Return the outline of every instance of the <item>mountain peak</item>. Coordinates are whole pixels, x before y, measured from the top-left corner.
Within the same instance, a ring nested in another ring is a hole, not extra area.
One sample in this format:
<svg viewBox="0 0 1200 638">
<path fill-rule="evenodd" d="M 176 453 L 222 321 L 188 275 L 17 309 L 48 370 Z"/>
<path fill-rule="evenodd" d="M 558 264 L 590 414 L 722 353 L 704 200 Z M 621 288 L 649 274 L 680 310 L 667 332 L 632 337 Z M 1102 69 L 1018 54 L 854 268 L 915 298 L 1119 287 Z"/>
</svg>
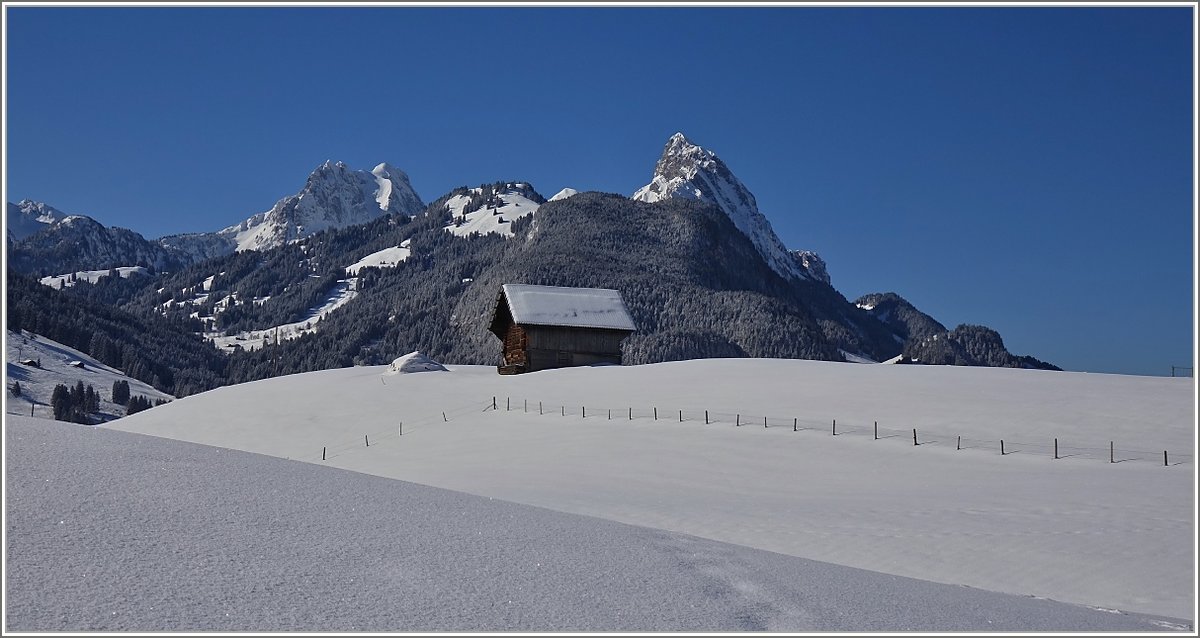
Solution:
<svg viewBox="0 0 1200 638">
<path fill-rule="evenodd" d="M 17 204 L 8 203 L 6 207 L 6 225 L 8 241 L 18 241 L 41 231 L 65 218 L 66 214 L 44 203 L 22 198 Z"/>
<path fill-rule="evenodd" d="M 282 199 L 270 210 L 217 233 L 232 240 L 239 250 L 262 250 L 298 240 L 325 229 L 365 223 L 385 214 L 413 215 L 423 209 L 424 205 L 413 189 L 405 173 L 385 162 L 377 165 L 370 171 L 353 169 L 341 161 L 327 160 L 312 172 L 300 192 Z"/>
<path fill-rule="evenodd" d="M 774 232 L 765 216 L 759 211 L 754 196 L 714 152 L 693 143 L 680 131 L 670 137 L 656 166 L 652 181 L 634 193 L 632 199 L 649 203 L 672 198 L 703 200 L 718 205 L 731 219 L 737 228 L 753 242 L 773 270 L 786 279 L 811 279 L 829 283 L 824 263 L 813 253 L 806 251 L 791 254 Z"/>
</svg>

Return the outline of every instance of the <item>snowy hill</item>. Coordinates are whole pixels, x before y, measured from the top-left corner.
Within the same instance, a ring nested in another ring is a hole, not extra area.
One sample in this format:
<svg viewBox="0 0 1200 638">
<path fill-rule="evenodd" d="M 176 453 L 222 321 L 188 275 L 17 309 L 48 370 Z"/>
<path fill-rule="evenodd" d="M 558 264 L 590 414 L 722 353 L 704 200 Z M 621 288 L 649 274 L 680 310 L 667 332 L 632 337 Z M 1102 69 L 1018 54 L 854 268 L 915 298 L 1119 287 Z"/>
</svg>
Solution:
<svg viewBox="0 0 1200 638">
<path fill-rule="evenodd" d="M 448 366 L 450 373 L 384 376 L 385 366 L 340 369 L 265 380 L 198 394 L 115 423 L 114 428 L 337 467 L 890 574 L 1109 609 L 1192 619 L 1194 599 L 1194 380 L 986 368 L 856 365 L 811 361 L 725 359 L 618 367 L 578 368 L 501 377 L 490 367 Z"/>
<path fill-rule="evenodd" d="M 473 233 L 484 234 L 494 233 L 504 236 L 512 236 L 511 223 L 515 220 L 534 213 L 544 200 L 525 182 L 501 183 L 470 189 L 464 193 L 453 195 L 447 201 L 445 206 L 451 217 L 451 222 L 445 229 L 457 236 L 468 236 Z"/>
<path fill-rule="evenodd" d="M 1188 629 L 1186 622 L 903 578 L 591 517 L 579 516 L 334 468 L 112 430 L 10 417 L 5 424 L 7 537 L 5 629 L 12 632 L 422 632 L 622 632 L 979 631 L 1104 631 L 1125 633 Z"/>
<path fill-rule="evenodd" d="M 754 197 L 744 185 L 713 152 L 692 143 L 681 133 L 676 133 L 669 139 L 657 164 L 651 182 L 634 193 L 631 198 L 639 201 L 654 202 L 670 198 L 701 199 L 717 205 L 727 214 L 741 232 L 751 239 L 773 270 L 785 278 L 809 278 L 830 283 L 825 265 L 813 252 L 803 251 L 797 255 L 791 254 L 774 232 L 767 218 L 759 211 Z"/>
<path fill-rule="evenodd" d="M 131 396 L 143 395 L 152 402 L 159 399 L 170 400 L 174 398 L 95 360 L 87 355 L 39 335 L 24 332 L 18 334 L 8 330 L 6 338 L 5 375 L 5 415 L 29 415 L 39 418 L 54 419 L 50 405 L 54 387 L 60 384 L 71 387 L 81 380 L 85 386 L 92 385 L 100 396 L 100 418 L 108 421 L 125 415 L 125 406 L 111 402 L 113 382 L 126 380 L 129 384 Z M 14 397 L 10 391 L 14 382 L 20 382 L 22 396 Z M 41 365 L 25 365 L 22 361 L 35 361 Z"/>
<path fill-rule="evenodd" d="M 380 164 L 370 171 L 354 170 L 341 162 L 326 161 L 310 175 L 303 189 L 295 195 L 283 198 L 270 210 L 253 216 L 239 224 L 221 230 L 216 234 L 233 240 L 237 250 L 264 250 L 306 237 L 322 230 L 362 224 L 387 214 L 413 215 L 423 209 L 424 205 L 411 186 L 407 175 L 402 171 L 385 163 Z"/>
</svg>

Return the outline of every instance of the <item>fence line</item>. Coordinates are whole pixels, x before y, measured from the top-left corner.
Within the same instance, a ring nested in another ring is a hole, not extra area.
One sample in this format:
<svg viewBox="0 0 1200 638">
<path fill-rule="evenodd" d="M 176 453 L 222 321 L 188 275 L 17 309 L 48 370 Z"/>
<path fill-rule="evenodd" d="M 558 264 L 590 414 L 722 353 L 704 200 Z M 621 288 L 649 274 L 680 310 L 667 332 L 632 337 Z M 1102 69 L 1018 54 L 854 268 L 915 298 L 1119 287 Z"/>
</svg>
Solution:
<svg viewBox="0 0 1200 638">
<path fill-rule="evenodd" d="M 1044 456 L 1053 460 L 1076 458 L 1103 460 L 1114 463 L 1137 461 L 1171 466 L 1192 463 L 1194 459 L 1190 450 L 1173 451 L 1161 449 L 1152 450 L 1119 446 L 1113 441 L 1079 441 L 1048 433 L 1044 442 L 1034 442 L 1023 436 L 1021 440 L 976 438 L 949 434 L 944 431 L 933 431 L 909 425 L 901 429 L 880 425 L 878 420 L 862 423 L 833 419 L 824 420 L 798 416 L 772 416 L 748 412 L 707 410 L 698 408 L 670 408 L 625 406 L 599 407 L 537 401 L 547 407 L 541 416 L 556 417 L 573 417 L 587 420 L 638 421 L 697 424 L 701 426 L 728 425 L 740 428 L 787 428 L 797 432 L 821 432 L 834 436 L 865 436 L 880 440 L 897 439 L 910 445 L 952 446 L 956 450 L 986 451 L 1005 456 L 1015 454 Z M 523 402 L 533 403 L 533 399 L 507 399 L 519 405 Z M 498 403 L 500 412 L 506 408 L 503 400 Z"/>
<path fill-rule="evenodd" d="M 457 419 L 470 415 L 492 410 L 493 406 L 490 399 L 486 404 L 475 402 L 460 407 L 413 419 L 396 417 L 396 422 L 386 429 L 380 428 L 369 431 L 346 432 L 344 438 L 339 438 L 335 445 L 326 445 L 307 454 L 289 458 L 302 461 L 317 461 L 328 460 L 355 451 L 394 443 L 413 433 L 427 428 L 453 424 Z"/>
</svg>

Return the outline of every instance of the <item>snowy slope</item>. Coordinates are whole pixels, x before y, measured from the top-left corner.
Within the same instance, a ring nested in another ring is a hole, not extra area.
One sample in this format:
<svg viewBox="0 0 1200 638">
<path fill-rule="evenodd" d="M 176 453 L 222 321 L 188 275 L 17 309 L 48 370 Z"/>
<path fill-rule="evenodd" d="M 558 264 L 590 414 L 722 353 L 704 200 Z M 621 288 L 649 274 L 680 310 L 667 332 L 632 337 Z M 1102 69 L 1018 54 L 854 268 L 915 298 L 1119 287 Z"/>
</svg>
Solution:
<svg viewBox="0 0 1200 638">
<path fill-rule="evenodd" d="M 452 222 L 445 229 L 458 236 L 467 236 L 473 233 L 485 234 L 494 233 L 512 237 L 511 222 L 522 217 L 535 213 L 539 206 L 537 202 L 514 190 L 497 192 L 495 196 L 499 201 L 493 206 L 485 206 L 477 210 L 464 212 L 470 201 L 470 196 L 457 195 L 447 200 L 447 208 L 451 214 Z M 470 192 L 478 195 L 482 189 L 474 188 Z"/>
<path fill-rule="evenodd" d="M 235 241 L 238 250 L 263 250 L 307 237 L 322 230 L 365 223 L 385 214 L 413 215 L 425 207 L 412 188 L 405 173 L 385 163 L 379 164 L 372 171 L 352 170 L 345 163 L 326 161 L 310 175 L 303 189 L 295 195 L 283 198 L 270 210 L 253 216 L 239 224 L 221 230 L 217 234 Z"/>
<path fill-rule="evenodd" d="M 527 632 L 942 631 L 1154 631 L 1186 628 L 1181 620 L 1104 612 L 1080 606 L 895 577 L 652 529 L 562 513 L 333 468 L 111 430 L 11 417 L 5 426 L 7 541 L 5 619 L 6 631 L 243 632 Z"/>
<path fill-rule="evenodd" d="M 358 275 L 358 271 L 366 267 L 376 267 L 381 268 L 394 267 L 399 263 L 407 260 L 411 254 L 410 245 L 411 240 L 406 239 L 397 246 L 384 249 L 368 255 L 351 265 L 346 267 L 345 272 L 352 276 Z"/>
<path fill-rule="evenodd" d="M 246 331 L 230 336 L 220 332 L 205 333 L 205 337 L 214 343 L 215 347 L 228 349 L 239 347 L 248 350 L 254 350 L 276 341 L 287 341 L 318 330 L 320 322 L 332 312 L 353 300 L 359 294 L 357 289 L 358 279 L 351 277 L 343 280 L 339 280 L 320 305 L 310 309 L 305 317 L 299 321 L 258 330 Z"/>
<path fill-rule="evenodd" d="M 681 198 L 703 200 L 717 205 L 728 215 L 738 229 L 752 241 L 770 267 L 786 279 L 810 278 L 829 283 L 825 264 L 811 251 L 790 252 L 775 233 L 766 217 L 759 211 L 754 197 L 745 186 L 713 152 L 692 143 L 681 133 L 676 133 L 669 140 L 657 164 L 652 181 L 634 193 L 631 199 L 647 202 L 654 202 L 671 198 Z"/>
<path fill-rule="evenodd" d="M 501 377 L 491 367 L 449 366 L 451 373 L 386 376 L 383 367 L 342 369 L 265 380 L 195 395 L 113 424 L 120 429 L 324 464 L 563 511 L 689 534 L 795 556 L 932 581 L 1108 608 L 1192 619 L 1194 606 L 1195 386 L 1192 380 L 1006 369 L 863 365 L 791 360 L 698 360 L 642 366 L 579 368 Z M 1162 467 L 1161 450 L 1170 450 L 1172 466 Z M 1115 441 L 1115 463 L 1108 463 L 1108 441 Z M 1063 459 L 1052 457 L 1055 436 Z"/>
<path fill-rule="evenodd" d="M 102 278 L 110 275 L 111 269 L 103 270 L 80 271 L 58 275 L 43 277 L 39 280 L 42 284 L 57 289 L 72 286 L 79 281 L 84 281 L 94 284 Z M 146 268 L 139 266 L 116 268 L 117 274 L 122 278 L 127 278 L 134 274 L 148 276 L 149 272 Z"/>
<path fill-rule="evenodd" d="M 114 419 L 125 415 L 125 407 L 111 402 L 113 382 L 124 380 L 129 383 L 131 396 L 143 395 L 152 402 L 159 399 L 172 400 L 172 396 L 164 393 L 141 381 L 128 377 L 118 370 L 105 365 L 83 353 L 44 337 L 27 332 L 18 333 L 6 331 L 5 382 L 5 415 L 31 415 L 38 418 L 53 419 L 50 403 L 54 388 L 58 384 L 73 386 L 79 381 L 92 386 L 100 395 L 100 418 Z M 9 391 L 14 381 L 19 382 L 22 390 L 21 397 L 14 397 Z M 22 364 L 22 360 L 40 360 L 40 368 Z M 82 367 L 74 366 L 73 362 L 81 363 Z"/>
<path fill-rule="evenodd" d="M 556 201 L 566 199 L 574 195 L 579 194 L 577 190 L 568 187 L 561 190 L 553 196 L 546 201 Z"/>
</svg>

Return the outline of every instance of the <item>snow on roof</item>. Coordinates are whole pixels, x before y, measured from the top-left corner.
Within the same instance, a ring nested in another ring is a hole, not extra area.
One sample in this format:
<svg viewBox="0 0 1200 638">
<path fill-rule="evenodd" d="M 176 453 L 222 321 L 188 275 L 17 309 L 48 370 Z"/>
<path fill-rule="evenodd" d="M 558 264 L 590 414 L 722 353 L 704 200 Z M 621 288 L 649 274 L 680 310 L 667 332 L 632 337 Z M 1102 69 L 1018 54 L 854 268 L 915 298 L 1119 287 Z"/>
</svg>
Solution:
<svg viewBox="0 0 1200 638">
<path fill-rule="evenodd" d="M 503 293 L 514 321 L 521 324 L 564 326 L 635 331 L 636 327 L 618 291 L 608 289 L 578 288 L 515 284 L 503 284 Z"/>
</svg>

